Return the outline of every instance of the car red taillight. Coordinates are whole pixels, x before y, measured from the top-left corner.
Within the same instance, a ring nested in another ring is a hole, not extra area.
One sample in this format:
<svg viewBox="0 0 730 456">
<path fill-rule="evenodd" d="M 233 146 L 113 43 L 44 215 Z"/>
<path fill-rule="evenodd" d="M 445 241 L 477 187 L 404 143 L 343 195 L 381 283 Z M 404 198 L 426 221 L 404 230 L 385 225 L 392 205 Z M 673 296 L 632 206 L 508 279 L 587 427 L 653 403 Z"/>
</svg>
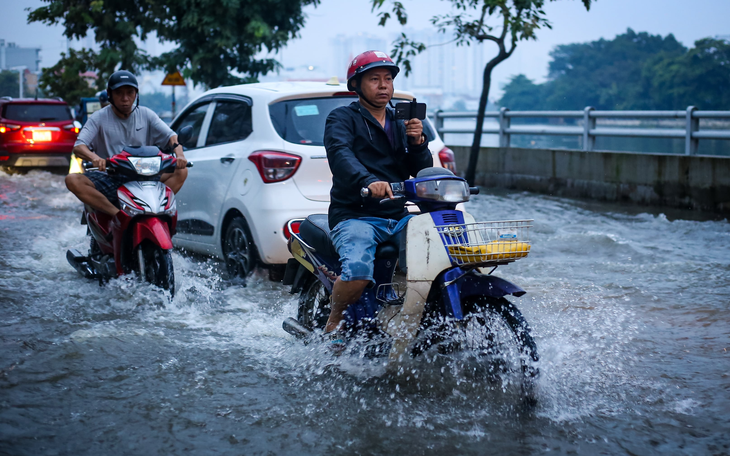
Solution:
<svg viewBox="0 0 730 456">
<path fill-rule="evenodd" d="M 456 174 L 455 157 L 453 151 L 447 147 L 444 147 L 438 154 L 443 167 L 451 171 Z"/>
<path fill-rule="evenodd" d="M 0 123 L 0 133 L 4 134 L 5 133 L 11 131 L 16 131 L 20 129 L 22 127 L 19 125 L 3 123 Z"/>
<path fill-rule="evenodd" d="M 68 124 L 70 125 L 63 126 L 64 130 L 69 131 L 73 133 L 77 134 L 80 132 L 80 128 L 77 126 L 73 124 Z"/>
<path fill-rule="evenodd" d="M 301 157 L 283 152 L 269 151 L 256 151 L 247 158 L 255 164 L 264 183 L 273 183 L 283 181 L 293 176 L 301 162 Z"/>
<path fill-rule="evenodd" d="M 291 231 L 290 233 L 289 227 L 289 223 L 285 224 L 283 229 L 283 233 L 284 235 L 287 240 L 291 238 L 292 233 L 297 234 L 299 233 L 299 228 L 302 222 L 300 221 L 293 221 L 295 222 L 291 222 Z"/>
</svg>

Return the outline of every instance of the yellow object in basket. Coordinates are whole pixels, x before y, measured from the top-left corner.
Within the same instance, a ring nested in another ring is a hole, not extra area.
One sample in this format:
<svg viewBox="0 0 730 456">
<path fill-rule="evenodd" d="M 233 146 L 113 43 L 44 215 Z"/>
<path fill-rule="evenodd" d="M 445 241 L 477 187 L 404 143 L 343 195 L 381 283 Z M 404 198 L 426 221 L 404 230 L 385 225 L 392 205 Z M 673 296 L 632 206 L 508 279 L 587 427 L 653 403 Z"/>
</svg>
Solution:
<svg viewBox="0 0 730 456">
<path fill-rule="evenodd" d="M 497 240 L 484 245 L 472 246 L 448 246 L 448 250 L 451 256 L 459 261 L 472 263 L 496 260 L 517 259 L 527 256 L 531 247 L 529 243 L 512 240 L 507 241 L 503 240 Z"/>
</svg>

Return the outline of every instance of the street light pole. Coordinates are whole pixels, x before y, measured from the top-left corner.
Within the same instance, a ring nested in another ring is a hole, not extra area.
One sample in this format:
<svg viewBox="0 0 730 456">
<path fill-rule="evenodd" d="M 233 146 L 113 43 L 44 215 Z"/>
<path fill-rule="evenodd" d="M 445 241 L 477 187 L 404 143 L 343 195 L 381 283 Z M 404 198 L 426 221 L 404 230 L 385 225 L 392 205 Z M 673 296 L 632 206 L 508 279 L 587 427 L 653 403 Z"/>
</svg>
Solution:
<svg viewBox="0 0 730 456">
<path fill-rule="evenodd" d="M 19 74 L 19 98 L 23 99 L 23 76 L 24 72 L 27 68 L 27 66 L 18 66 L 10 68 L 10 70 L 17 70 Z"/>
</svg>

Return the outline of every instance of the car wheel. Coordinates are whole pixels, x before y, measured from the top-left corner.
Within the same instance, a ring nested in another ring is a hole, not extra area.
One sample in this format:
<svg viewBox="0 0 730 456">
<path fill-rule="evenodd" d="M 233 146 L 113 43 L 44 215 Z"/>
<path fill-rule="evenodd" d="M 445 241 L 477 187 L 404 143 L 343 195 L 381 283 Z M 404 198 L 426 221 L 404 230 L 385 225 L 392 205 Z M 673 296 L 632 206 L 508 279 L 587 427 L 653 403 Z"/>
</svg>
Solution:
<svg viewBox="0 0 730 456">
<path fill-rule="evenodd" d="M 223 241 L 223 252 L 227 271 L 230 278 L 245 278 L 251 273 L 255 266 L 256 258 L 256 249 L 249 231 L 243 218 L 237 217 L 231 221 L 227 228 Z"/>
</svg>

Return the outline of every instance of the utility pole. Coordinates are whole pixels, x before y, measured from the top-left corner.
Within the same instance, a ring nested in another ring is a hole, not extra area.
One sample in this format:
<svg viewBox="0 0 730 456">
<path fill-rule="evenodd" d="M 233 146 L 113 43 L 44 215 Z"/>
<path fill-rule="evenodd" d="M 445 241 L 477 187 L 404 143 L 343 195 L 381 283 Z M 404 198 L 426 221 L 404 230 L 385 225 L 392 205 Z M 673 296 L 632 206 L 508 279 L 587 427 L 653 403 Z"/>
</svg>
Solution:
<svg viewBox="0 0 730 456">
<path fill-rule="evenodd" d="M 24 71 L 28 68 L 25 66 L 18 66 L 10 68 L 10 70 L 17 70 L 19 74 L 19 98 L 23 98 L 23 82 Z"/>
</svg>

